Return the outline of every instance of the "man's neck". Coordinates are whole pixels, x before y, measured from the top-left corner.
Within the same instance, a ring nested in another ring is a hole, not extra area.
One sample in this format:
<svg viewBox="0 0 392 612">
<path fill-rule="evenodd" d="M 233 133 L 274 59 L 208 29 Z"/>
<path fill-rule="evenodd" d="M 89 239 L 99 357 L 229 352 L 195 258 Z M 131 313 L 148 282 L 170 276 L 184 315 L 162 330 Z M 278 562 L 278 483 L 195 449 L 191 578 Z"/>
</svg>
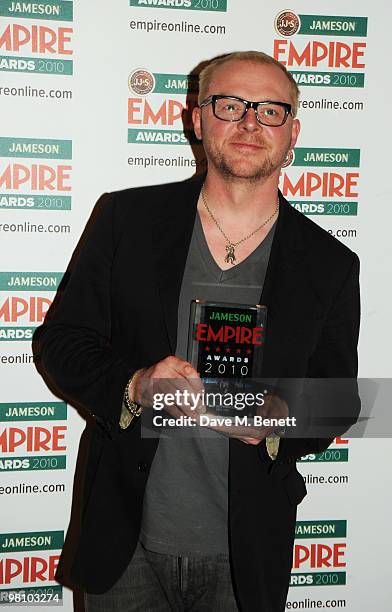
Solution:
<svg viewBox="0 0 392 612">
<path fill-rule="evenodd" d="M 278 188 L 279 174 L 277 173 L 269 177 L 254 181 L 242 179 L 238 180 L 228 180 L 222 177 L 218 173 L 209 170 L 204 185 L 204 194 L 211 206 L 217 214 L 230 217 L 240 215 L 244 217 L 255 214 L 255 218 L 270 214 L 276 206 L 278 198 Z"/>
</svg>

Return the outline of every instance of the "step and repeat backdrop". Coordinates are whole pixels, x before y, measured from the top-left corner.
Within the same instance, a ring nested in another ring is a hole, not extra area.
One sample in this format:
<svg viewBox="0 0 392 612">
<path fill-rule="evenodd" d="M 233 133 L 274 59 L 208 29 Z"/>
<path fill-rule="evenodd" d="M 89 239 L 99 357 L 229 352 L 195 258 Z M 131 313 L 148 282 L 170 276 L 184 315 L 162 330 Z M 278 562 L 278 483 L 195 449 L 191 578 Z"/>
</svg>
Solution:
<svg viewBox="0 0 392 612">
<path fill-rule="evenodd" d="M 254 49 L 270 53 L 291 71 L 301 90 L 299 117 L 303 126 L 298 144 L 281 172 L 281 189 L 291 204 L 357 252 L 361 259 L 362 319 L 360 346 L 360 375 L 376 379 L 390 376 L 388 279 L 391 261 L 389 153 L 391 138 L 389 52 L 391 5 L 386 0 L 367 3 L 353 0 L 295 1 L 290 6 L 274 0 L 122 0 L 17 2 L 0 1 L 0 472 L 0 605 L 10 606 L 12 602 L 47 608 L 35 602 L 37 594 L 68 611 L 74 610 L 72 592 L 54 582 L 54 575 L 70 516 L 73 481 L 79 438 L 86 425 L 75 410 L 51 394 L 36 371 L 31 350 L 32 333 L 44 318 L 94 203 L 104 191 L 183 179 L 204 168 L 203 152 L 193 145 L 189 115 L 196 102 L 197 70 L 201 62 L 227 51 Z M 324 454 L 304 456 L 298 465 L 310 493 L 300 505 L 287 610 L 337 608 L 352 612 L 389 611 L 391 598 L 390 529 L 391 480 L 389 464 L 392 445 L 388 438 L 340 438 Z"/>
</svg>

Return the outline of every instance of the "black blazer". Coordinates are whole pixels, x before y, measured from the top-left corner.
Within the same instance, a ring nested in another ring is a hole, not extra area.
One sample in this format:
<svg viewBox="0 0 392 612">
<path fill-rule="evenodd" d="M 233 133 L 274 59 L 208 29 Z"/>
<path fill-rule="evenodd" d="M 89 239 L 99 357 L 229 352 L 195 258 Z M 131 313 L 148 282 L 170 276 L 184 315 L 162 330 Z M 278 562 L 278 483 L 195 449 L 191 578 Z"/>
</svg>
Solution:
<svg viewBox="0 0 392 612">
<path fill-rule="evenodd" d="M 175 351 L 178 300 L 202 179 L 194 178 L 184 182 L 124 190 L 109 195 L 88 235 L 61 297 L 36 334 L 42 362 L 50 378 L 69 402 L 87 409 L 95 420 L 85 475 L 81 536 L 74 558 L 71 581 L 88 592 L 104 593 L 117 581 L 132 557 L 139 534 L 144 490 L 158 441 L 140 437 L 140 422 L 135 418 L 127 430 L 121 431 L 118 426 L 125 385 L 133 371 L 161 360 Z M 268 305 L 268 319 L 262 373 L 267 377 L 356 377 L 359 316 L 358 258 L 355 254 L 310 220 L 294 209 L 280 196 L 281 207 L 260 303 Z M 266 452 L 265 442 L 252 446 L 230 438 L 229 501 L 229 525 L 228 532 L 234 587 L 241 611 L 283 612 L 285 604 L 291 567 L 297 505 L 307 493 L 304 482 L 295 465 L 295 459 L 310 452 L 320 452 L 329 445 L 333 436 L 342 434 L 358 415 L 360 404 L 355 385 L 345 397 L 346 418 L 329 438 L 282 439 L 277 460 L 273 463 Z M 312 398 L 307 396 L 308 407 L 311 412 Z"/>
</svg>

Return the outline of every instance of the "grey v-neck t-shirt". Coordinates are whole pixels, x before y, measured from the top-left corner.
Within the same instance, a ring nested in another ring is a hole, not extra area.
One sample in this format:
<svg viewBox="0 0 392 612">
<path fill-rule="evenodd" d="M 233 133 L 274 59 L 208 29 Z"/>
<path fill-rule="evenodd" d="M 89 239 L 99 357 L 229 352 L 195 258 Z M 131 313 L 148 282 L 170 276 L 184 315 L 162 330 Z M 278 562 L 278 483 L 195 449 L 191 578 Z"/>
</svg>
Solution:
<svg viewBox="0 0 392 612">
<path fill-rule="evenodd" d="M 229 438 L 211 429 L 196 427 L 192 428 L 192 436 L 181 427 L 170 429 L 169 437 L 161 437 L 152 465 L 145 492 L 140 540 L 147 549 L 157 552 L 181 556 L 228 554 L 228 482 Z M 190 309 L 191 300 L 197 299 L 233 303 L 256 304 L 260 301 L 276 222 L 266 237 L 246 259 L 227 270 L 222 270 L 211 256 L 205 237 L 199 216 L 197 213 L 184 272 L 179 301 L 176 356 L 186 360 Z M 226 254 L 222 244 L 222 257 Z"/>
</svg>

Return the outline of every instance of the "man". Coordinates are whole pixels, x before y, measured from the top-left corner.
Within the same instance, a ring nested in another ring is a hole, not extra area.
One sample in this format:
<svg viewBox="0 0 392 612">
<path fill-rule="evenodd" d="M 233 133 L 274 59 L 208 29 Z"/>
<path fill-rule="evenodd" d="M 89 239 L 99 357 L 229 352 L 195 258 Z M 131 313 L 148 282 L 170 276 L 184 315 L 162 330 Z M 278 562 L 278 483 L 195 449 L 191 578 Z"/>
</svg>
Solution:
<svg viewBox="0 0 392 612">
<path fill-rule="evenodd" d="M 264 304 L 269 308 L 262 369 L 264 378 L 356 378 L 359 316 L 358 261 L 356 255 L 294 209 L 278 193 L 279 173 L 289 150 L 295 146 L 300 127 L 296 114 L 299 90 L 289 73 L 269 56 L 255 52 L 240 52 L 215 60 L 200 74 L 199 106 L 193 110 L 194 132 L 203 143 L 208 163 L 207 176 L 177 183 L 111 193 L 87 238 L 57 308 L 38 333 L 41 357 L 48 375 L 70 401 L 87 409 L 95 419 L 85 481 L 81 537 L 72 568 L 72 582 L 84 588 L 88 610 L 240 610 L 248 612 L 283 612 L 289 583 L 297 505 L 307 492 L 294 462 L 301 456 L 326 449 L 333 437 L 281 438 L 278 449 L 265 442 L 269 428 L 252 429 L 250 436 L 243 431 L 210 431 L 210 436 L 142 437 L 140 416 L 151 412 L 148 382 L 174 381 L 178 388 L 200 389 L 203 385 L 195 368 L 185 360 L 190 300 L 197 298 L 231 303 Z M 340 435 L 358 415 L 359 402 L 355 386 L 345 390 L 346 421 L 332 431 Z M 293 408 L 280 397 L 267 398 L 265 414 L 286 415 Z M 302 397 L 301 407 L 310 414 L 315 408 L 311 388 Z M 190 414 L 179 404 L 166 408 L 174 416 Z M 326 405 L 337 399 L 327 394 Z"/>
</svg>

